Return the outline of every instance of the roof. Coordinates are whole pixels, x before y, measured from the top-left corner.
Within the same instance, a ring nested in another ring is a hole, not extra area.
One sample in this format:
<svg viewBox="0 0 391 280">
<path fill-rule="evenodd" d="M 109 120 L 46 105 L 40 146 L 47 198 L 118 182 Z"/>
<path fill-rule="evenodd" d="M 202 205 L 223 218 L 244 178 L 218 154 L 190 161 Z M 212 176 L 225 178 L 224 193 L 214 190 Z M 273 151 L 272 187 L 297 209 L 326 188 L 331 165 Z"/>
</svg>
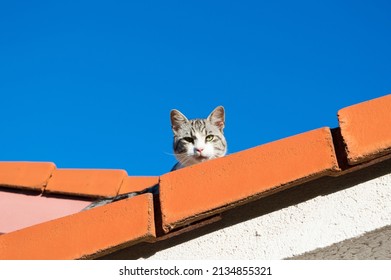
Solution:
<svg viewBox="0 0 391 280">
<path fill-rule="evenodd" d="M 142 242 L 156 242 L 218 220 L 220 213 L 274 193 L 326 176 L 341 176 L 345 174 L 391 158 L 391 94 L 341 109 L 338 113 L 339 127 L 331 129 L 324 127 L 282 139 L 220 158 L 161 175 L 147 177 L 129 176 L 125 170 L 117 170 L 59 169 L 52 163 L 28 162 L 0 162 L 0 195 L 28 195 L 34 198 L 59 199 L 54 204 L 74 203 L 68 214 L 60 213 L 29 226 L 5 232 L 0 237 L 0 259 L 71 259 L 94 258 Z M 147 193 L 85 211 L 79 211 L 93 199 L 142 190 L 155 185 L 159 185 L 159 194 Z M 10 224 L 10 218 L 0 220 L 0 224 Z"/>
</svg>

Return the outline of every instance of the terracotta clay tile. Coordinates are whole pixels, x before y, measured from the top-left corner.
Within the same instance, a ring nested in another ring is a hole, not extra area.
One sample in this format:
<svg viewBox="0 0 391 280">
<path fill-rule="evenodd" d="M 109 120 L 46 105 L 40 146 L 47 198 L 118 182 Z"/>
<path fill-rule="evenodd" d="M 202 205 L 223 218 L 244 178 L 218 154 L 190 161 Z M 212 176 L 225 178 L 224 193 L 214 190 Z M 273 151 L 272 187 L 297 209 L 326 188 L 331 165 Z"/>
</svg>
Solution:
<svg viewBox="0 0 391 280">
<path fill-rule="evenodd" d="M 163 228 L 167 232 L 175 228 L 220 212 L 239 203 L 254 199 L 308 180 L 333 173 L 339 170 L 333 144 L 330 128 L 321 128 L 260 146 L 221 158 L 213 160 L 165 174 L 160 179 L 160 199 L 163 223 Z"/>
<path fill-rule="evenodd" d="M 159 182 L 159 177 L 157 176 L 127 176 L 129 177 L 125 177 L 120 190 L 118 194 L 141 191 L 147 188 L 157 185 Z"/>
<path fill-rule="evenodd" d="M 153 199 L 151 194 L 144 194 L 129 199 L 123 200 L 76 214 L 44 223 L 6 234 L 0 236 L 0 259 L 38 259 L 42 260 L 51 259 L 75 259 L 97 257 L 112 250 L 121 248 L 132 245 L 139 242 L 151 240 L 155 235 L 155 229 L 153 213 Z"/>
<path fill-rule="evenodd" d="M 349 164 L 354 165 L 391 152 L 391 94 L 386 96 L 341 109 L 338 113 L 338 115 L 342 136 L 346 145 L 346 150 Z"/>
<path fill-rule="evenodd" d="M 123 181 L 127 174 L 125 170 L 85 169 L 56 169 L 48 183 L 46 190 L 48 192 L 63 193 L 84 196 L 91 196 L 100 197 L 117 195 Z"/>
<path fill-rule="evenodd" d="M 0 162 L 0 186 L 20 188 L 30 189 L 37 190 L 42 190 L 45 186 L 49 178 L 56 167 L 54 163 L 46 162 Z"/>
</svg>

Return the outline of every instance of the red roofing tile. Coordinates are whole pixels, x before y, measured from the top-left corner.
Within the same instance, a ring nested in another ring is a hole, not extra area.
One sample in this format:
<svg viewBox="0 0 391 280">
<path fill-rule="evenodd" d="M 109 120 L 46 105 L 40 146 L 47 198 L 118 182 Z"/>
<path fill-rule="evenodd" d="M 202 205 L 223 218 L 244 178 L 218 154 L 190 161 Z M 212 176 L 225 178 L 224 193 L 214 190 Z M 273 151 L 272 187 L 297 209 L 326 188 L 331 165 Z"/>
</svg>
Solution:
<svg viewBox="0 0 391 280">
<path fill-rule="evenodd" d="M 56 167 L 54 163 L 46 162 L 0 162 L 0 186 L 10 187 L 30 189 L 37 190 L 42 190 L 45 186 L 49 178 Z"/>
<path fill-rule="evenodd" d="M 45 190 L 48 192 L 71 194 L 83 196 L 112 196 L 117 195 L 123 181 L 127 174 L 125 170 L 85 169 L 56 169 L 53 173 L 52 177 L 49 181 Z"/>
<path fill-rule="evenodd" d="M 361 103 L 341 109 L 338 113 L 338 115 L 341 131 L 346 147 L 349 164 L 354 165 L 391 152 L 391 94 L 386 96 Z"/>
<path fill-rule="evenodd" d="M 157 176 L 128 176 L 126 177 L 125 177 L 119 192 L 119 194 L 123 194 L 125 193 L 141 191 L 145 189 L 153 186 L 158 184 L 159 182 L 159 177 Z"/>
<path fill-rule="evenodd" d="M 151 194 L 145 194 L 131 198 L 58 219 L 6 234 L 0 236 L 0 259 L 39 259 L 43 260 L 50 259 L 75 259 L 96 257 L 108 251 L 128 246 L 143 241 L 148 241 L 155 237 L 155 232 L 153 204 L 153 199 Z"/>
<path fill-rule="evenodd" d="M 221 158 L 165 174 L 160 179 L 160 199 L 163 223 L 163 227 L 166 232 L 172 229 L 202 218 L 251 199 L 264 196 L 272 192 L 321 176 L 331 174 L 339 170 L 333 144 L 330 128 L 321 128 L 260 146 Z"/>
</svg>

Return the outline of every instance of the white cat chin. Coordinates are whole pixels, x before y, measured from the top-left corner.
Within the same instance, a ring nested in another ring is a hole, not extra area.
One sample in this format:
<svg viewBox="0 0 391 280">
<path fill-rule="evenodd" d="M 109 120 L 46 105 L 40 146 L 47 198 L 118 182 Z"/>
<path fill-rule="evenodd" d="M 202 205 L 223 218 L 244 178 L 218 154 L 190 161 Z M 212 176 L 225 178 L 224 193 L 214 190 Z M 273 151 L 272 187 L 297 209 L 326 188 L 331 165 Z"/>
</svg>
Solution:
<svg viewBox="0 0 391 280">
<path fill-rule="evenodd" d="M 189 156 L 180 163 L 185 166 L 189 166 L 203 162 L 207 161 L 211 159 L 210 157 L 207 157 L 194 155 L 193 156 Z"/>
<path fill-rule="evenodd" d="M 206 161 L 210 159 L 209 157 L 199 156 L 195 156 L 193 157 L 196 162 L 202 162 Z"/>
</svg>

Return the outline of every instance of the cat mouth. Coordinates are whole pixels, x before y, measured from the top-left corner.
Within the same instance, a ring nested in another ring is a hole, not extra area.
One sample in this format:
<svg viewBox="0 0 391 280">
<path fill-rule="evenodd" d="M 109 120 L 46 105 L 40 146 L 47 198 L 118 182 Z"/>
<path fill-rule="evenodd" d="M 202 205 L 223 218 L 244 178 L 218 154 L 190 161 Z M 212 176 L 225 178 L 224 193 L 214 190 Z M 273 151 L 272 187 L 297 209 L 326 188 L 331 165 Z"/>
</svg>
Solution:
<svg viewBox="0 0 391 280">
<path fill-rule="evenodd" d="M 202 155 L 194 155 L 194 158 L 201 161 L 204 161 L 209 159 L 209 157 Z"/>
</svg>

